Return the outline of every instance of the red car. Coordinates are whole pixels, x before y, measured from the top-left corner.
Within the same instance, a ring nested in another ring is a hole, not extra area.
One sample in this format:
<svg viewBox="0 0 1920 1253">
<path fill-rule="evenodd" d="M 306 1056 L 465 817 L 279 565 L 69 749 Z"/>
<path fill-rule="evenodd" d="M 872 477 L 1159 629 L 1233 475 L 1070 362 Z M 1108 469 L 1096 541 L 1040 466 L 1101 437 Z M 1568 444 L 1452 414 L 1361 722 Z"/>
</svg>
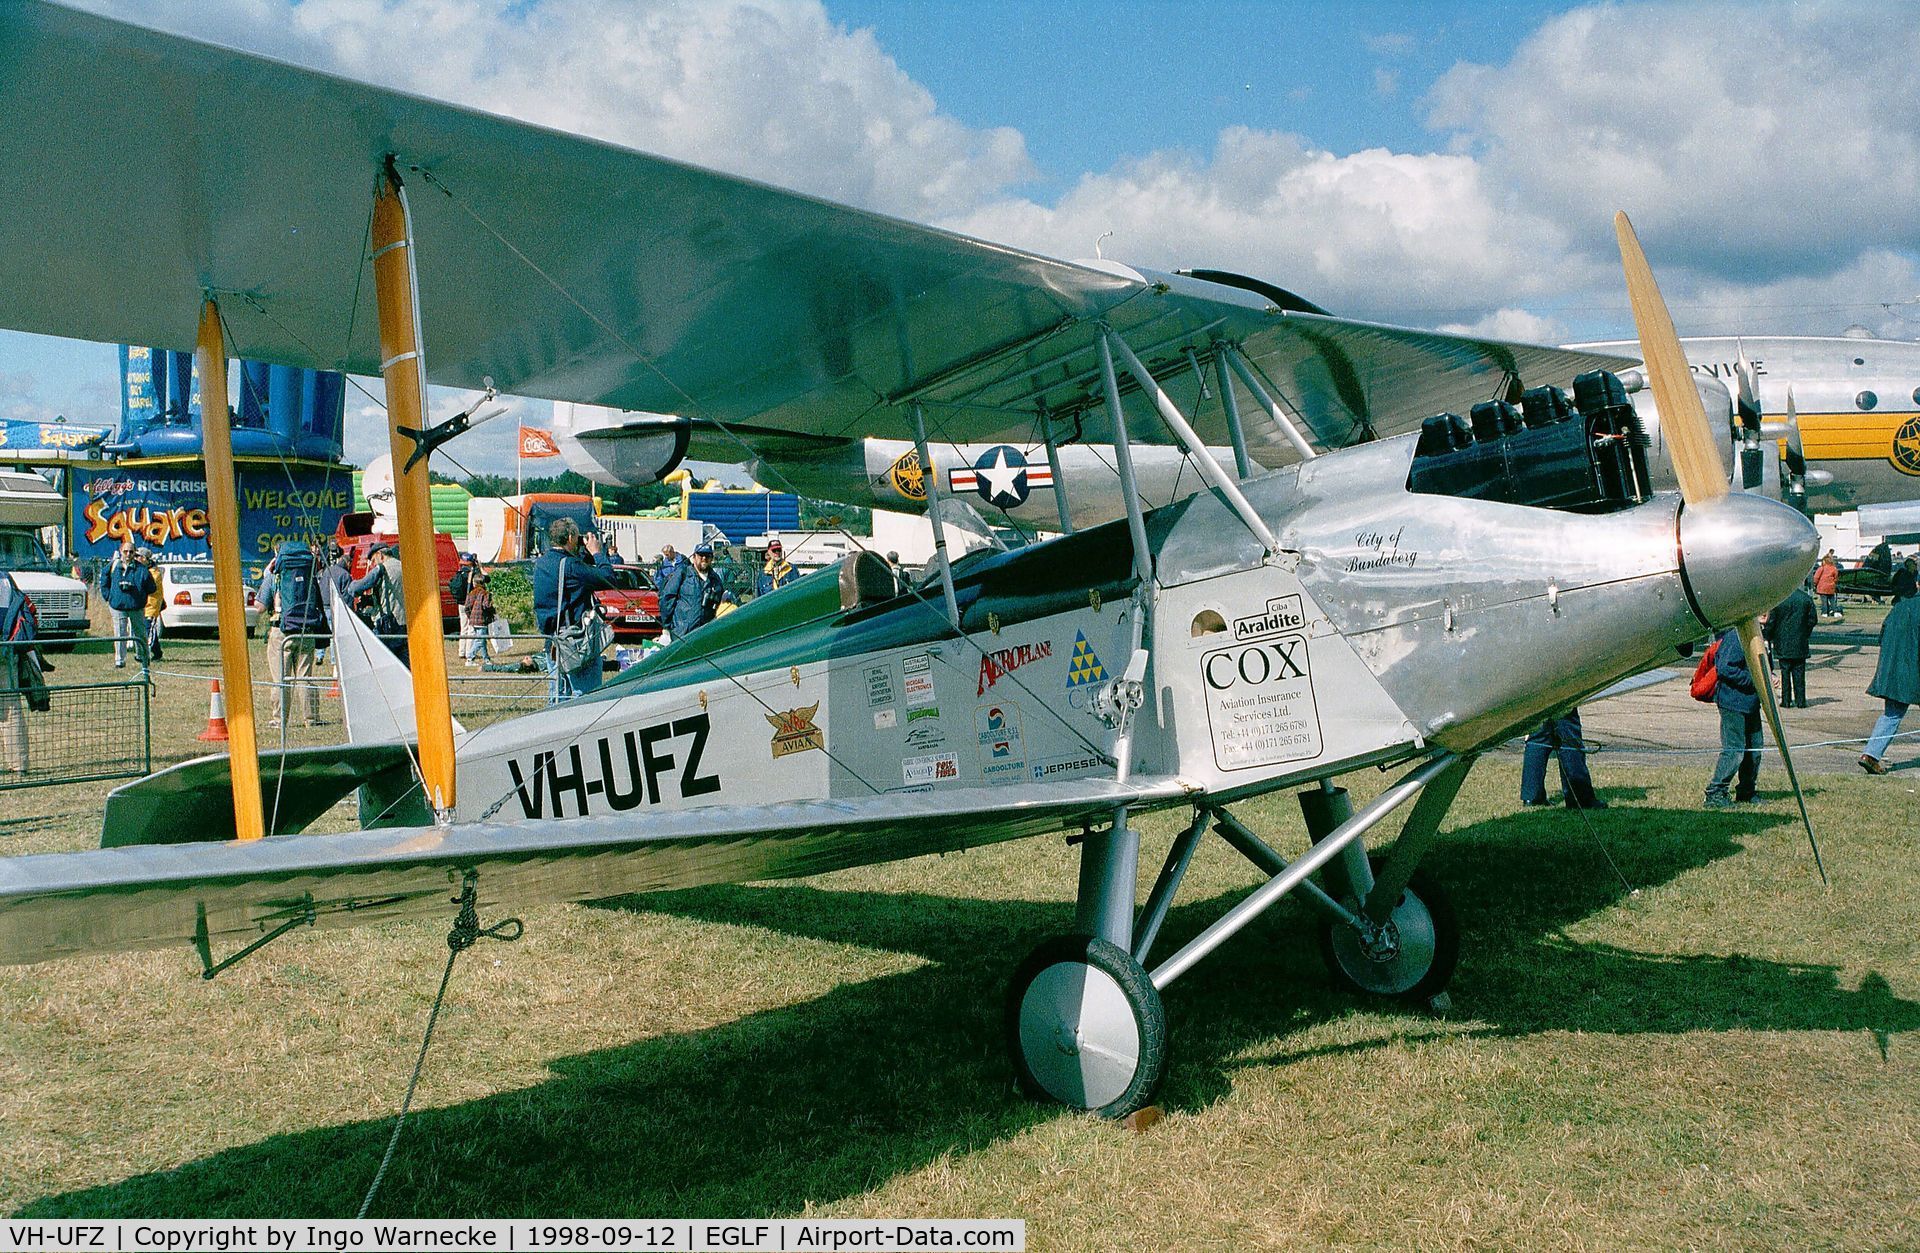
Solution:
<svg viewBox="0 0 1920 1253">
<path fill-rule="evenodd" d="M 618 638 L 654 639 L 662 633 L 658 597 L 647 571 L 638 565 L 616 565 L 613 572 L 618 585 L 615 589 L 595 591 L 594 598 L 597 607 Z"/>
</svg>

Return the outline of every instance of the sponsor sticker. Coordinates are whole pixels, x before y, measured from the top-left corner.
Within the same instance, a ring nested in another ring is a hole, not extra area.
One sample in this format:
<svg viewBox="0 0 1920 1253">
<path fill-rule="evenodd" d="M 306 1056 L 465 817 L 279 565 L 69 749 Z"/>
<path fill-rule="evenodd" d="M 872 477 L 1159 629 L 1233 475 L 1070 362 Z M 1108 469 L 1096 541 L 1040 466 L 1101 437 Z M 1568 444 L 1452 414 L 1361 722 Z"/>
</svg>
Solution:
<svg viewBox="0 0 1920 1253">
<path fill-rule="evenodd" d="M 1002 678 L 1023 666 L 1053 656 L 1052 641 L 1044 640 L 1035 643 L 1021 644 L 987 652 L 982 655 L 976 695 L 984 695 Z"/>
<path fill-rule="evenodd" d="M 1205 653 L 1199 661 L 1215 763 L 1222 770 L 1244 769 L 1318 757 L 1324 748 L 1310 672 L 1308 640 L 1296 635 L 1230 646 Z"/>
<path fill-rule="evenodd" d="M 925 750 L 939 747 L 945 744 L 945 733 L 943 728 L 936 722 L 930 724 L 909 728 L 904 738 L 906 746 L 913 749 Z"/>
<path fill-rule="evenodd" d="M 1106 677 L 1103 664 L 1083 632 L 1077 630 L 1067 673 L 1066 686 L 1069 690 L 1104 681 Z"/>
<path fill-rule="evenodd" d="M 1024 777 L 1027 767 L 1024 747 L 1022 718 L 1018 706 L 1010 702 L 978 706 L 976 713 L 976 729 L 983 775 L 988 780 Z"/>
<path fill-rule="evenodd" d="M 864 674 L 870 707 L 878 707 L 891 704 L 895 698 L 892 676 L 892 668 L 889 663 L 864 668 Z"/>
<path fill-rule="evenodd" d="M 897 711 L 889 707 L 874 711 L 873 716 L 875 730 L 886 730 L 895 728 L 898 723 Z"/>
<path fill-rule="evenodd" d="M 776 760 L 795 753 L 824 749 L 824 733 L 813 720 L 820 706 L 820 702 L 778 713 L 763 715 L 775 729 L 771 745 L 772 757 Z"/>
<path fill-rule="evenodd" d="M 956 753 L 947 752 L 905 758 L 902 762 L 903 782 L 910 785 L 952 780 L 958 778 L 958 758 Z"/>
<path fill-rule="evenodd" d="M 1304 629 L 1305 622 L 1301 595 L 1294 594 L 1271 599 L 1267 602 L 1265 612 L 1234 619 L 1231 626 L 1232 635 L 1235 641 L 1250 641 L 1287 633 L 1296 633 Z"/>
<path fill-rule="evenodd" d="M 1104 768 L 1108 764 L 1098 756 L 1088 754 L 1052 759 L 1034 763 L 1031 768 L 1031 777 L 1036 781 L 1049 779 L 1074 777 Z"/>
<path fill-rule="evenodd" d="M 936 704 L 936 693 L 930 654 L 920 654 L 906 657 L 903 662 L 903 678 L 904 702 L 908 709 L 908 722 L 920 716 L 937 716 L 937 708 L 932 714 L 920 714 L 912 711 L 925 709 Z"/>
</svg>

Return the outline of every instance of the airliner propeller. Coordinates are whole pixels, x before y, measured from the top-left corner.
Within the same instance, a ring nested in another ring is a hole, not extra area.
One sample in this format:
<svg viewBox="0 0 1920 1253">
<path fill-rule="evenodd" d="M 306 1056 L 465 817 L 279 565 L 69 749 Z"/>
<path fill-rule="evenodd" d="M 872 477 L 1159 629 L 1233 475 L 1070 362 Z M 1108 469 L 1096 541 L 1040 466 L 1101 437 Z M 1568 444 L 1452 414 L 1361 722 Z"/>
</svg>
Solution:
<svg viewBox="0 0 1920 1253">
<path fill-rule="evenodd" d="M 1757 373 L 1745 354 L 1743 344 L 1737 341 L 1736 380 L 1736 404 L 1739 423 L 1739 460 L 1742 486 L 1746 491 L 1762 487 L 1764 479 L 1764 460 L 1762 452 L 1762 414 L 1757 392 Z"/>
<path fill-rule="evenodd" d="M 1729 495 L 1729 480 L 1668 310 L 1628 217 L 1620 211 L 1614 218 L 1628 291 L 1649 380 L 1662 418 L 1663 430 L 1686 509 L 1706 512 Z M 1748 617 L 1735 624 L 1769 727 L 1785 765 L 1822 881 L 1827 882 L 1824 864 L 1784 734 L 1770 678 L 1761 662 L 1763 650 L 1758 617 Z M 1747 438 L 1757 445 L 1757 420 L 1749 437 L 1743 433 L 1743 454 Z M 1744 394 L 1751 367 L 1740 371 Z"/>
<path fill-rule="evenodd" d="M 1793 392 L 1789 386 L 1786 396 L 1786 428 L 1780 474 L 1782 496 L 1785 501 L 1805 514 L 1810 513 L 1807 495 L 1808 474 Z"/>
</svg>

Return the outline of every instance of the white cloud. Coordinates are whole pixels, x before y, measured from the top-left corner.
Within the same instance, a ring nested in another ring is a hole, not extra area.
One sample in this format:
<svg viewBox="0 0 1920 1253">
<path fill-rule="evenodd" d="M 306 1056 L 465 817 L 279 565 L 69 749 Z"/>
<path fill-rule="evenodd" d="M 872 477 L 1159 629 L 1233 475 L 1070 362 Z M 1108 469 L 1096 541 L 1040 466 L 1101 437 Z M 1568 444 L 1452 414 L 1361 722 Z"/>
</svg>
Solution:
<svg viewBox="0 0 1920 1253">
<path fill-rule="evenodd" d="M 1448 323 L 1440 325 L 1437 329 L 1463 335 L 1536 343 L 1566 343 L 1570 337 L 1566 325 L 1556 318 L 1544 317 L 1521 308 L 1503 307 L 1469 323 Z"/>
<path fill-rule="evenodd" d="M 1376 96 L 1383 99 L 1391 98 L 1396 95 L 1399 89 L 1399 75 L 1397 71 L 1381 66 L 1373 70 L 1373 91 Z"/>
<path fill-rule="evenodd" d="M 57 416 L 53 408 L 42 401 L 36 379 L 30 372 L 0 372 L 0 420 L 21 421 L 51 421 Z"/>
<path fill-rule="evenodd" d="M 922 220 L 980 203 L 1034 174 L 1023 137 L 1011 128 L 974 129 L 940 113 L 930 93 L 902 72 L 869 32 L 837 27 L 817 0 L 562 0 L 530 6 L 515 0 L 312 0 L 290 7 L 279 0 L 201 0 L 188 7 L 162 0 L 88 0 L 106 12 L 325 69 L 702 164 L 872 209 Z"/>
<path fill-rule="evenodd" d="M 1605 219 L 1615 207 L 1629 210 L 1649 250 L 1722 282 L 1767 283 L 1789 275 L 1832 274 L 1866 249 L 1920 249 L 1914 194 L 1920 186 L 1920 42 L 1912 8 L 1893 4 L 1821 3 L 1774 5 L 1688 3 L 1592 7 L 1551 19 L 1523 42 L 1505 66 L 1458 65 L 1437 83 L 1430 96 L 1432 124 L 1455 130 L 1463 144 L 1518 201 L 1571 227 L 1596 252 L 1611 245 Z"/>
<path fill-rule="evenodd" d="M 960 230 L 1059 256 L 1089 256 L 1095 236 L 1112 229 L 1107 255 L 1154 268 L 1212 267 L 1239 270 L 1269 279 L 1337 312 L 1368 316 L 1413 310 L 1472 319 L 1508 300 L 1550 296 L 1595 278 L 1595 267 L 1569 256 L 1563 231 L 1544 217 L 1512 209 L 1470 156 L 1402 153 L 1373 149 L 1343 157 L 1314 148 L 1298 136 L 1230 127 L 1207 160 L 1176 152 L 1157 153 L 1084 178 L 1052 207 L 1021 199 L 994 204 L 948 223 Z"/>
</svg>

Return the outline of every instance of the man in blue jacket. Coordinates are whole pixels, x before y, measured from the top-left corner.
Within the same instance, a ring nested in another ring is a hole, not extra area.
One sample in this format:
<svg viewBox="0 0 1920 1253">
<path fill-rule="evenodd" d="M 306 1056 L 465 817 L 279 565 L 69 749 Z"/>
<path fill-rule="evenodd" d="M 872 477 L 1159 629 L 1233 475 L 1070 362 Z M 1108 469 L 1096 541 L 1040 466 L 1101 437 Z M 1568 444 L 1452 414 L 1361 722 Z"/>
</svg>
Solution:
<svg viewBox="0 0 1920 1253">
<path fill-rule="evenodd" d="M 138 662 L 144 669 L 147 664 L 147 630 L 145 607 L 156 586 L 151 570 L 137 559 L 135 541 L 129 536 L 123 540 L 115 556 L 99 576 L 98 589 L 109 607 L 115 642 L 115 668 L 124 668 L 129 642 L 133 645 Z"/>
<path fill-rule="evenodd" d="M 1720 809 L 1755 799 L 1761 745 L 1761 719 L 1757 689 L 1737 631 L 1729 627 L 1721 633 L 1715 665 L 1717 679 L 1714 698 L 1719 711 L 1722 750 L 1705 793 L 1705 808 Z M 1735 785 L 1730 797 L 1729 785 Z"/>
<path fill-rule="evenodd" d="M 597 535 L 582 536 L 576 522 L 560 517 L 548 526 L 549 546 L 535 562 L 532 581 L 536 628 L 550 639 L 559 630 L 577 623 L 594 607 L 593 592 L 617 586 L 612 570 L 597 563 L 602 546 Z M 584 661 L 576 671 L 564 672 L 554 663 L 550 699 L 555 701 L 598 689 L 602 678 L 601 658 L 597 655 Z"/>
<path fill-rule="evenodd" d="M 716 618 L 720 604 L 730 599 L 720 575 L 713 569 L 713 550 L 711 545 L 703 542 L 694 548 L 691 563 L 678 564 L 663 580 L 658 589 L 661 617 L 675 641 Z"/>
</svg>

